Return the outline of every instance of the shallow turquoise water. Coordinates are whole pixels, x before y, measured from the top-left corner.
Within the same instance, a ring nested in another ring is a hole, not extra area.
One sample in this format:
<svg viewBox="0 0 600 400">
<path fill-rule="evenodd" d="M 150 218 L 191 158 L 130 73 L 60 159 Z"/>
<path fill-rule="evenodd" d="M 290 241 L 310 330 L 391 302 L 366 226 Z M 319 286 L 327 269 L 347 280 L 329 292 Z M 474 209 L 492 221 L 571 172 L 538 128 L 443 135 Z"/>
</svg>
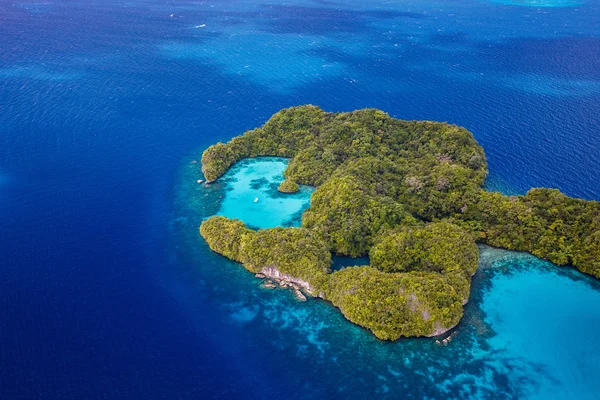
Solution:
<svg viewBox="0 0 600 400">
<path fill-rule="evenodd" d="M 494 267 L 505 269 L 492 277 L 490 290 L 486 292 L 481 307 L 486 316 L 486 321 L 496 334 L 487 341 L 491 348 L 501 356 L 514 360 L 515 364 L 525 366 L 526 375 L 534 377 L 537 387 L 527 397 L 533 399 L 597 399 L 600 392 L 600 343 L 593 336 L 600 328 L 600 294 L 597 283 L 539 260 L 534 257 L 522 255 L 511 255 L 504 261 L 497 261 Z"/>
<path fill-rule="evenodd" d="M 277 189 L 280 183 L 284 181 L 283 172 L 287 166 L 288 161 L 284 158 L 268 157 L 243 160 L 231 167 L 220 180 L 226 187 L 218 214 L 234 219 L 240 219 L 248 225 L 257 228 L 269 228 L 279 226 L 300 226 L 300 214 L 307 208 L 314 188 L 302 185 L 297 193 L 289 194 L 280 193 Z"/>
</svg>

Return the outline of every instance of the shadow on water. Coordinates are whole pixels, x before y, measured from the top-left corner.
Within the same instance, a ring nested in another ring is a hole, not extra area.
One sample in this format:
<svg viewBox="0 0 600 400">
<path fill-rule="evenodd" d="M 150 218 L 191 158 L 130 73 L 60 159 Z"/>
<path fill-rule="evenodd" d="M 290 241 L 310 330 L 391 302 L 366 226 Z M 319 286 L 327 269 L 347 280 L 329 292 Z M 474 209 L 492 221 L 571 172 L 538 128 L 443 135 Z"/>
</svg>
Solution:
<svg viewBox="0 0 600 400">
<path fill-rule="evenodd" d="M 359 266 L 365 266 L 370 265 L 370 261 L 368 257 L 360 257 L 354 258 L 345 256 L 341 256 L 333 255 L 332 258 L 332 262 L 331 269 L 334 271 L 340 270 L 346 267 Z"/>
</svg>

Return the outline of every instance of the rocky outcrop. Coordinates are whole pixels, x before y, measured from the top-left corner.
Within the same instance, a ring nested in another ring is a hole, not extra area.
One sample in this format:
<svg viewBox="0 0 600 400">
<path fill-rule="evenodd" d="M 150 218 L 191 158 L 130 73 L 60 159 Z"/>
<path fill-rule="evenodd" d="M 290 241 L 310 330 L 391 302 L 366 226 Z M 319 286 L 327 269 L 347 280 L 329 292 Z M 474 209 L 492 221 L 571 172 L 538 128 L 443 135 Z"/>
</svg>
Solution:
<svg viewBox="0 0 600 400">
<path fill-rule="evenodd" d="M 436 323 L 434 323 L 434 331 L 430 334 L 426 336 L 429 337 L 434 337 L 442 335 L 451 330 L 454 326 L 447 328 L 443 326 L 438 322 L 436 320 Z"/>
<path fill-rule="evenodd" d="M 286 274 L 282 273 L 274 266 L 269 266 L 261 269 L 260 272 L 264 277 L 270 278 L 276 281 L 281 282 L 286 282 L 291 285 L 296 286 L 301 290 L 311 295 L 314 295 L 314 291 L 310 284 L 303 280 L 293 276 Z"/>
<path fill-rule="evenodd" d="M 258 273 L 254 276 L 258 278 L 266 279 L 266 282 L 262 286 L 263 288 L 272 289 L 276 287 L 277 285 L 282 288 L 286 288 L 291 289 L 298 301 L 307 301 L 305 293 L 316 298 L 313 289 L 309 283 L 305 281 L 287 274 L 282 273 L 275 266 L 268 266 L 270 267 L 265 267 Z"/>
</svg>

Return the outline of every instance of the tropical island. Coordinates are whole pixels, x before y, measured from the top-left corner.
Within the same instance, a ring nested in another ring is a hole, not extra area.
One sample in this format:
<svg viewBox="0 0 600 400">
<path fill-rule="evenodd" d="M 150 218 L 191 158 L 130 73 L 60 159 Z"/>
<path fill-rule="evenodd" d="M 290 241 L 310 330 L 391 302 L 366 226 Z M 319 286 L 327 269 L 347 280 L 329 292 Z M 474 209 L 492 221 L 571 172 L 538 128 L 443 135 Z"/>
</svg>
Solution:
<svg viewBox="0 0 600 400">
<path fill-rule="evenodd" d="M 438 336 L 456 326 L 463 315 L 463 307 L 469 299 L 471 279 L 478 266 L 478 242 L 511 250 L 525 251 L 559 265 L 569 265 L 600 279 L 600 202 L 571 198 L 554 189 L 532 189 L 523 196 L 507 196 L 482 189 L 488 171 L 484 151 L 468 130 L 448 123 L 397 120 L 380 110 L 366 109 L 344 113 L 328 113 L 315 106 L 301 106 L 282 110 L 274 115 L 262 126 L 229 141 L 211 146 L 202 154 L 202 171 L 208 183 L 218 180 L 234 163 L 246 158 L 269 156 L 285 157 L 290 159 L 280 191 L 287 194 L 297 191 L 299 184 L 316 186 L 299 228 L 250 229 L 242 221 L 214 215 L 201 223 L 200 232 L 212 250 L 240 263 L 257 276 L 283 282 L 308 296 L 319 297 L 338 307 L 347 319 L 370 330 L 380 339 L 389 340 L 412 336 Z M 331 270 L 332 254 L 354 257 L 369 256 L 370 265 Z"/>
</svg>

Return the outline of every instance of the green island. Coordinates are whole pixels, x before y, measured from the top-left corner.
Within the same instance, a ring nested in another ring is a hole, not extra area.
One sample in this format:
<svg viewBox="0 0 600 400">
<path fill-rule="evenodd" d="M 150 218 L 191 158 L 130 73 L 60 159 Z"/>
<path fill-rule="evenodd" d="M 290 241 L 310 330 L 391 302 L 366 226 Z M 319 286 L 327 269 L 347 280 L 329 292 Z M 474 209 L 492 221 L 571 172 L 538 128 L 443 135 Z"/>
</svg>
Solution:
<svg viewBox="0 0 600 400">
<path fill-rule="evenodd" d="M 299 184 L 316 186 L 308 209 L 302 214 L 302 227 L 253 230 L 240 221 L 214 215 L 201 223 L 200 232 L 212 250 L 240 263 L 259 277 L 283 282 L 299 292 L 326 300 L 338 307 L 347 319 L 370 330 L 380 339 L 389 340 L 413 336 L 437 336 L 456 326 L 463 315 L 463 307 L 469 298 L 471 279 L 478 266 L 478 242 L 501 248 L 528 252 L 559 265 L 569 265 L 600 279 L 600 202 L 570 198 L 555 189 L 532 189 L 524 196 L 507 196 L 482 189 L 488 171 L 484 151 L 468 130 L 448 123 L 397 120 L 380 110 L 367 109 L 343 113 L 329 113 L 310 105 L 280 110 L 262 126 L 224 143 L 216 143 L 202 154 L 202 171 L 208 183 L 215 181 L 236 162 L 249 157 L 276 156 L 290 158 L 280 192 L 295 192 Z M 369 255 L 370 265 L 331 270 L 332 254 L 355 257 Z"/>
</svg>

